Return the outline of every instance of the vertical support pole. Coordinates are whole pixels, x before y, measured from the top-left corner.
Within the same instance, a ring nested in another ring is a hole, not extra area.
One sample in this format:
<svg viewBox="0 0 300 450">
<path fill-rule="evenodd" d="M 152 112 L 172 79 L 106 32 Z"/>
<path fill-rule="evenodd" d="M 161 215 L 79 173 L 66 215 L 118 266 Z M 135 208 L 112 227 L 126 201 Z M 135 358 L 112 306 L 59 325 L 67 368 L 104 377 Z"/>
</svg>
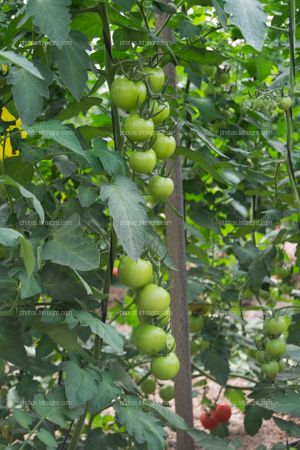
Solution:
<svg viewBox="0 0 300 450">
<path fill-rule="evenodd" d="M 186 251 L 184 217 L 184 206 L 182 180 L 181 157 L 177 156 L 174 161 L 168 163 L 167 169 L 172 169 L 172 177 L 175 187 L 174 192 L 169 200 L 170 204 L 166 206 L 166 217 L 167 223 L 166 230 L 168 251 L 177 269 L 170 273 L 171 297 L 171 322 L 172 330 L 176 343 L 176 352 L 180 360 L 181 365 L 181 369 L 175 380 L 175 401 L 176 413 L 184 419 L 191 428 L 193 424 L 192 383 L 188 320 L 187 283 L 186 260 Z M 195 450 L 194 441 L 188 434 L 182 431 L 177 431 L 176 450 Z M 176 67 L 171 63 L 164 68 L 170 84 L 176 92 Z M 162 31 L 160 36 L 164 40 L 169 42 L 174 39 L 172 30 L 166 27 Z M 160 30 L 167 18 L 167 14 L 162 14 L 156 18 L 156 29 Z M 177 134 L 176 139 L 179 145 L 179 137 Z"/>
</svg>

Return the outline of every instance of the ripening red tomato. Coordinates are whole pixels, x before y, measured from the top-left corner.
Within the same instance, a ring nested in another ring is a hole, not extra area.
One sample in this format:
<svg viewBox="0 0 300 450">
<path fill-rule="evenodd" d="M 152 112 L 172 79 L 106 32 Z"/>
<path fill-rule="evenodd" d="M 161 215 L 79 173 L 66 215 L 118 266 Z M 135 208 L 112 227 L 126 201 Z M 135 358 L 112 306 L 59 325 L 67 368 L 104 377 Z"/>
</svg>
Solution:
<svg viewBox="0 0 300 450">
<path fill-rule="evenodd" d="M 228 422 L 230 418 L 232 413 L 231 406 L 227 403 L 221 403 L 219 404 L 218 404 L 214 411 L 212 413 L 212 417 L 214 417 L 217 421 L 218 422 L 223 423 L 227 423 Z"/>
<path fill-rule="evenodd" d="M 206 411 L 202 411 L 200 415 L 200 421 L 202 425 L 204 428 L 209 430 L 212 431 L 217 428 L 218 423 L 216 419 L 211 415 L 209 415 Z"/>
</svg>

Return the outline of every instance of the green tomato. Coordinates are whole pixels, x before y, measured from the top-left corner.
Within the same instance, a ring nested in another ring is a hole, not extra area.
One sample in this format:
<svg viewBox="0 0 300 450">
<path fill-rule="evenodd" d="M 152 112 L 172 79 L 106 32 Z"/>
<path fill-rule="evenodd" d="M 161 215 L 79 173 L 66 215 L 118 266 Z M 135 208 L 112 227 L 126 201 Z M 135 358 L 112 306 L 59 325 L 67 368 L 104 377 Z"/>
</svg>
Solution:
<svg viewBox="0 0 300 450">
<path fill-rule="evenodd" d="M 150 67 L 144 67 L 143 71 L 147 78 L 151 89 L 154 93 L 156 93 L 160 92 L 163 87 L 165 80 L 165 74 L 163 70 L 159 67 L 152 68 Z"/>
<path fill-rule="evenodd" d="M 217 77 L 217 81 L 221 84 L 227 84 L 229 82 L 230 78 L 230 73 L 228 72 L 223 71 L 219 73 Z"/>
<path fill-rule="evenodd" d="M 158 132 L 156 135 L 155 142 L 154 140 L 153 148 L 156 153 L 157 158 L 163 160 L 165 160 L 171 157 L 174 153 L 176 149 L 176 141 L 174 137 L 172 136 L 168 136 L 162 133 Z"/>
<path fill-rule="evenodd" d="M 170 309 L 168 309 L 159 314 L 152 314 L 151 312 L 147 311 L 140 311 L 138 307 L 138 318 L 140 323 L 149 323 L 154 324 L 162 328 L 165 328 L 168 324 L 170 320 Z"/>
<path fill-rule="evenodd" d="M 262 364 L 268 361 L 268 356 L 265 351 L 261 350 L 257 350 L 259 351 L 256 351 L 255 356 L 256 360 L 261 364 Z"/>
<path fill-rule="evenodd" d="M 151 118 L 149 119 L 144 119 L 136 114 L 131 114 L 126 120 L 124 126 L 124 132 L 127 137 L 132 141 L 143 142 L 149 139 L 153 136 L 154 132 L 154 124 Z"/>
<path fill-rule="evenodd" d="M 162 386 L 159 391 L 159 394 L 162 400 L 167 401 L 167 402 L 173 399 L 174 397 L 174 386 L 172 385 L 164 385 L 166 386 Z"/>
<path fill-rule="evenodd" d="M 166 338 L 166 347 L 169 353 L 170 352 L 175 352 L 176 348 L 175 338 L 169 333 L 167 333 Z"/>
<path fill-rule="evenodd" d="M 165 356 L 158 356 L 152 359 L 151 364 L 151 371 L 154 376 L 158 379 L 163 380 L 167 380 L 175 378 L 178 373 L 180 369 L 180 363 L 178 358 L 175 353 L 172 352 Z"/>
<path fill-rule="evenodd" d="M 197 341 L 195 340 L 194 340 L 190 342 L 190 352 L 192 356 L 199 352 L 199 346 Z"/>
<path fill-rule="evenodd" d="M 138 326 L 134 333 L 133 338 L 134 343 L 139 350 L 144 353 L 150 356 L 154 356 L 165 348 L 166 344 L 166 333 L 160 328 L 153 325 L 143 324 Z"/>
<path fill-rule="evenodd" d="M 278 339 L 269 340 L 267 341 L 266 346 L 266 350 L 269 355 L 273 357 L 278 357 L 282 356 L 286 352 L 287 346 L 286 341 L 281 338 L 276 338 Z"/>
<path fill-rule="evenodd" d="M 153 378 L 155 377 L 149 377 L 143 381 L 140 385 L 141 388 L 144 393 L 148 395 L 154 393 L 156 388 L 156 380 Z"/>
<path fill-rule="evenodd" d="M 287 331 L 287 327 L 286 320 L 282 317 L 274 317 L 264 322 L 264 331 L 274 336 L 279 336 L 283 333 Z"/>
<path fill-rule="evenodd" d="M 152 177 L 149 183 L 149 188 L 150 192 L 156 200 L 162 201 L 166 199 L 171 196 L 174 190 L 174 184 L 172 179 L 171 178 L 167 178 L 157 175 Z"/>
<path fill-rule="evenodd" d="M 202 317 L 200 316 L 191 315 L 190 317 L 189 315 L 189 332 L 192 333 L 199 333 L 203 328 L 204 322 Z"/>
<path fill-rule="evenodd" d="M 279 365 L 277 361 L 273 360 L 273 361 L 266 363 L 261 366 L 262 370 L 266 377 L 270 379 L 274 379 L 278 373 L 279 371 Z"/>
<path fill-rule="evenodd" d="M 120 279 L 122 283 L 134 289 L 138 289 L 142 288 L 153 281 L 153 269 L 152 264 L 148 261 L 141 259 L 135 261 L 127 255 L 121 260 L 118 273 Z"/>
<path fill-rule="evenodd" d="M 278 362 L 279 366 L 279 370 L 280 372 L 285 370 L 286 368 L 286 363 L 283 361 L 281 360 Z"/>
<path fill-rule="evenodd" d="M 137 102 L 137 106 L 140 107 L 143 105 L 146 99 L 147 95 L 147 89 L 145 83 L 142 81 L 137 81 L 135 84 L 137 92 L 138 97 Z"/>
<path fill-rule="evenodd" d="M 157 160 L 156 154 L 154 150 L 150 149 L 151 150 L 143 151 L 137 151 L 130 154 L 129 159 L 129 164 L 130 166 L 135 172 L 145 174 L 151 173 L 155 167 Z"/>
<path fill-rule="evenodd" d="M 151 109 L 153 123 L 156 125 L 159 125 L 163 123 L 169 116 L 170 112 L 170 108 L 169 103 L 165 102 L 163 103 L 159 103 L 155 100 L 153 100 L 150 105 L 150 111 Z"/>
<path fill-rule="evenodd" d="M 144 315 L 148 313 L 158 315 L 169 308 L 170 302 L 170 295 L 166 290 L 161 287 L 151 283 L 146 286 L 138 292 L 136 299 L 138 307 L 139 312 Z"/>
<path fill-rule="evenodd" d="M 201 66 L 201 72 L 208 77 L 214 77 L 216 73 L 216 67 L 212 65 L 205 64 Z"/>
<path fill-rule="evenodd" d="M 291 97 L 287 96 L 285 97 L 283 97 L 279 98 L 277 104 L 280 109 L 284 111 L 288 111 L 291 107 L 292 105 L 292 101 Z"/>
<path fill-rule="evenodd" d="M 138 93 L 136 83 L 127 79 L 120 78 L 116 78 L 113 82 L 111 86 L 111 98 L 113 103 L 118 107 L 126 111 L 130 111 L 137 105 L 138 97 Z"/>
</svg>

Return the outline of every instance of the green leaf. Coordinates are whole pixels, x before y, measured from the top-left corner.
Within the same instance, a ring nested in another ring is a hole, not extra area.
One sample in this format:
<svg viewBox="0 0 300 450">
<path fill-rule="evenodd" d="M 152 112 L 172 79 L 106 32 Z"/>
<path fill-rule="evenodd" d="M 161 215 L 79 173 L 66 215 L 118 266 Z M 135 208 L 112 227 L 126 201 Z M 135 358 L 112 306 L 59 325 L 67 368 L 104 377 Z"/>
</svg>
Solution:
<svg viewBox="0 0 300 450">
<path fill-rule="evenodd" d="M 109 150 L 106 145 L 106 141 L 98 138 L 93 141 L 93 149 L 92 154 L 100 159 L 102 165 L 105 171 L 111 176 L 121 174 L 126 175 L 126 164 L 124 159 L 120 155 L 117 151 Z"/>
<path fill-rule="evenodd" d="M 21 299 L 24 299 L 32 297 L 37 294 L 41 292 L 41 287 L 38 281 L 33 275 L 29 277 L 24 271 L 20 272 L 18 276 L 21 284 L 21 289 L 20 293 Z"/>
<path fill-rule="evenodd" d="M 30 241 L 21 236 L 19 240 L 21 245 L 20 254 L 24 262 L 28 277 L 31 277 L 35 267 L 35 259 L 32 245 Z"/>
<path fill-rule="evenodd" d="M 134 4 L 136 3 L 135 0 L 113 0 L 113 4 L 114 3 L 119 6 L 123 9 L 130 11 Z"/>
<path fill-rule="evenodd" d="M 70 225 L 64 225 L 53 230 L 52 237 L 44 246 L 42 252 L 42 258 L 45 260 L 50 260 L 54 263 L 69 267 L 74 270 L 85 271 L 96 269 L 99 267 L 100 261 L 98 249 L 93 241 L 72 223 L 72 219 Z"/>
<path fill-rule="evenodd" d="M 227 389 L 225 392 L 225 397 L 229 399 L 231 403 L 243 412 L 245 411 L 246 405 L 247 404 L 246 397 L 245 393 L 241 390 L 237 389 Z"/>
<path fill-rule="evenodd" d="M 273 417 L 273 419 L 278 427 L 285 432 L 286 432 L 287 435 L 292 436 L 298 438 L 300 438 L 300 425 L 298 425 L 291 421 L 287 421 L 282 419 L 278 417 Z"/>
<path fill-rule="evenodd" d="M 241 448 L 239 440 L 233 440 L 235 441 L 228 442 L 218 437 L 200 430 L 193 429 L 187 432 L 193 439 L 195 443 L 200 445 L 205 450 L 236 450 Z"/>
<path fill-rule="evenodd" d="M 77 353 L 88 359 L 89 359 L 88 353 L 83 349 L 81 347 L 77 340 L 77 335 L 75 331 L 70 329 L 65 323 L 57 323 L 59 324 L 50 325 L 40 324 L 39 326 L 44 333 L 54 342 L 62 347 L 69 352 L 73 353 Z"/>
<path fill-rule="evenodd" d="M 229 373 L 229 358 L 228 351 L 226 345 L 223 341 L 219 340 L 215 342 L 213 346 L 201 353 L 199 357 L 206 368 L 217 381 L 220 385 L 225 385 L 228 379 Z"/>
<path fill-rule="evenodd" d="M 144 200 L 137 188 L 136 184 L 131 180 L 123 176 L 117 176 L 113 183 L 108 185 L 103 185 L 101 189 L 101 199 L 108 202 L 110 213 L 113 219 L 113 225 L 117 235 L 126 253 L 135 260 L 139 258 L 143 251 L 145 243 L 145 225 L 147 217 Z"/>
<path fill-rule="evenodd" d="M 0 358 L 6 361 L 10 362 L 18 367 L 27 368 L 28 366 L 28 360 L 23 341 L 22 340 L 20 326 L 19 322 L 16 319 L 7 317 L 0 318 Z"/>
<path fill-rule="evenodd" d="M 23 238 L 22 234 L 15 230 L 10 228 L 0 228 L 0 244 L 1 244 L 8 247 L 14 247 L 18 245 L 19 243 L 20 238 Z"/>
<path fill-rule="evenodd" d="M 201 155 L 201 153 L 202 152 L 193 150 L 183 147 L 177 147 L 176 149 L 176 153 L 181 155 L 191 160 L 199 163 L 202 170 L 203 170 L 213 177 L 213 178 L 222 183 L 226 184 L 226 182 L 222 177 L 220 173 L 215 169 L 205 157 L 205 156 Z"/>
<path fill-rule="evenodd" d="M 180 37 L 183 38 L 187 38 L 189 39 L 200 35 L 198 34 L 200 33 L 198 27 L 194 25 L 191 21 L 185 18 L 182 18 L 179 24 L 179 29 Z"/>
<path fill-rule="evenodd" d="M 101 449 L 110 450 L 123 450 L 127 447 L 127 442 L 125 438 L 126 437 L 119 433 L 112 433 L 110 432 L 106 434 L 101 429 L 97 428 L 90 431 L 87 438 L 84 448 L 84 450 L 97 450 Z"/>
<path fill-rule="evenodd" d="M 86 50 L 89 50 L 89 46 L 85 36 L 78 32 L 72 31 L 69 36 L 70 44 L 61 46 L 61 49 L 53 48 L 53 54 L 54 62 L 58 65 L 58 69 L 61 77 L 67 87 L 78 102 L 83 94 L 88 79 L 87 72 L 90 66 L 90 61 Z"/>
<path fill-rule="evenodd" d="M 263 47 L 267 29 L 266 23 L 267 21 L 267 17 L 263 10 L 263 4 L 257 0 L 225 0 L 225 12 L 231 15 L 231 23 L 239 27 L 247 43 L 257 50 L 260 51 Z"/>
<path fill-rule="evenodd" d="M 284 390 L 262 390 L 258 392 L 254 391 L 251 395 L 251 397 L 255 398 L 256 402 L 262 404 L 265 408 L 275 412 L 281 413 L 296 417 L 300 417 L 300 411 L 299 407 L 300 401 L 300 392 L 291 388 L 287 388 Z"/>
<path fill-rule="evenodd" d="M 25 69 L 22 68 L 13 70 L 9 76 L 8 83 L 12 85 L 12 92 L 17 111 L 24 125 L 29 125 L 34 122 L 35 119 L 41 115 L 43 111 L 44 99 L 49 97 L 48 81 L 38 78 L 30 73 Z M 26 86 L 26 89 L 23 87 Z"/>
<path fill-rule="evenodd" d="M 98 394 L 99 387 L 99 381 L 101 381 L 100 375 L 96 369 L 90 366 L 83 368 L 79 367 L 74 361 L 68 361 L 62 364 L 66 375 L 65 382 L 65 389 L 67 398 L 70 403 L 70 408 L 72 409 L 84 404 Z"/>
<path fill-rule="evenodd" d="M 123 393 L 122 389 L 114 384 L 113 379 L 110 373 L 103 372 L 99 381 L 99 389 L 96 396 L 89 400 L 89 408 L 92 414 L 98 413 L 98 412 L 103 410 L 110 406 L 111 402 Z"/>
<path fill-rule="evenodd" d="M 14 408 L 13 411 L 13 415 L 16 420 L 23 428 L 28 429 L 30 425 L 31 425 L 33 421 L 33 417 L 32 416 L 29 412 L 25 411 L 22 410 L 18 408 Z"/>
<path fill-rule="evenodd" d="M 254 436 L 258 431 L 262 425 L 263 418 L 264 419 L 270 419 L 272 416 L 272 411 L 271 413 L 267 410 L 259 406 L 255 405 L 247 405 L 245 412 L 244 423 L 245 430 L 250 436 Z"/>
<path fill-rule="evenodd" d="M 26 7 L 26 12 L 28 16 L 33 17 L 33 23 L 39 27 L 41 32 L 45 35 L 59 47 L 63 46 L 63 41 L 67 40 L 70 28 L 71 16 L 68 7 L 71 3 L 71 0 L 53 0 L 49 1 L 37 0 L 28 0 Z"/>
<path fill-rule="evenodd" d="M 72 30 L 76 30 L 80 32 L 86 36 L 90 40 L 97 37 L 100 37 L 102 32 L 102 23 L 99 14 L 95 12 L 87 12 L 81 13 L 76 15 L 73 20 L 71 26 Z"/>
<path fill-rule="evenodd" d="M 74 327 L 78 322 L 83 326 L 89 326 L 92 332 L 97 335 L 108 345 L 109 345 L 114 353 L 121 354 L 123 353 L 123 340 L 119 333 L 115 329 L 114 327 L 107 323 L 104 323 L 99 319 L 93 316 L 89 313 L 85 311 L 76 311 L 72 310 L 72 315 L 67 315 L 66 320 L 70 327 Z"/>
<path fill-rule="evenodd" d="M 265 276 L 269 273 L 271 269 L 272 263 L 277 253 L 275 246 L 264 250 L 260 252 L 254 259 L 250 266 L 247 279 L 247 284 L 248 282 L 250 288 L 254 293 L 258 295 Z"/>
<path fill-rule="evenodd" d="M 43 442 L 43 443 L 49 447 L 53 448 L 57 448 L 58 446 L 58 445 L 54 437 L 49 431 L 44 428 L 40 428 L 37 434 L 38 439 Z"/>
<path fill-rule="evenodd" d="M 165 450 L 165 444 L 166 434 L 159 420 L 150 413 L 145 413 L 141 407 L 139 398 L 134 396 L 127 396 L 123 398 L 122 402 L 118 403 L 114 406 L 117 414 L 118 419 L 122 425 L 126 426 L 127 433 L 139 444 L 143 444 L 146 443 L 148 450 Z"/>
<path fill-rule="evenodd" d="M 42 223 L 44 222 L 44 211 L 40 202 L 37 197 L 26 189 L 20 184 L 16 182 L 11 178 L 9 176 L 3 175 L 5 176 L 0 176 L 0 185 L 3 184 L 17 188 L 22 196 L 27 199 L 28 199 L 32 202 L 33 206 L 39 217 Z"/>
<path fill-rule="evenodd" d="M 173 412 L 170 408 L 162 406 L 156 403 L 150 403 L 149 407 L 152 411 L 162 419 L 171 427 L 175 429 L 182 430 L 186 430 L 189 428 L 184 419 Z"/>
<path fill-rule="evenodd" d="M 103 103 L 103 99 L 94 97 L 84 97 L 86 98 L 82 98 L 79 102 L 75 101 L 68 104 L 65 109 L 62 110 L 56 117 L 58 120 L 63 121 L 76 116 L 80 114 L 80 113 L 85 114 L 88 112 L 91 107 L 95 106 L 99 106 Z"/>
<path fill-rule="evenodd" d="M 80 203 L 83 208 L 87 208 L 91 206 L 96 200 L 98 195 L 98 192 L 82 184 L 79 186 L 78 193 L 78 199 Z"/>
<path fill-rule="evenodd" d="M 85 158 L 85 153 L 81 146 L 81 145 L 74 132 L 74 131 L 67 126 L 62 124 L 59 120 L 50 120 L 46 122 L 40 122 L 26 128 L 27 133 L 30 135 L 40 135 L 46 139 L 52 139 L 61 145 L 67 148 L 76 154 Z"/>
<path fill-rule="evenodd" d="M 0 50 L 0 58 L 1 62 L 9 62 L 14 64 L 15 65 L 20 67 L 35 77 L 39 78 L 40 80 L 44 80 L 43 76 L 35 65 L 30 61 L 23 56 L 22 56 L 11 51 L 6 51 L 2 50 L 1 52 Z"/>
</svg>

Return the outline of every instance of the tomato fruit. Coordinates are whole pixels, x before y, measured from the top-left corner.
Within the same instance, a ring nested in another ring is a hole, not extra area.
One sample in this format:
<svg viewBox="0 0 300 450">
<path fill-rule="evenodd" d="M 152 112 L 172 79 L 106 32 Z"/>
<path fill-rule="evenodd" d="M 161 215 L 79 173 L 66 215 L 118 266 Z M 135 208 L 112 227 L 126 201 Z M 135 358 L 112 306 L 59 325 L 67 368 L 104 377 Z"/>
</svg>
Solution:
<svg viewBox="0 0 300 450">
<path fill-rule="evenodd" d="M 147 324 L 143 324 L 138 326 L 134 333 L 133 339 L 134 343 L 138 349 L 142 352 L 147 354 L 147 355 L 151 356 L 155 355 L 164 349 L 166 344 L 166 333 L 160 328 L 153 325 Z"/>
<path fill-rule="evenodd" d="M 163 288 L 156 285 L 152 283 L 150 283 L 138 292 L 136 299 L 139 311 L 142 314 L 148 313 L 158 315 L 162 312 L 169 308 L 170 302 L 170 296 L 168 292 Z"/>
<path fill-rule="evenodd" d="M 261 366 L 262 370 L 266 377 L 270 379 L 274 379 L 280 370 L 279 365 L 277 361 L 274 360 L 264 364 Z"/>
<path fill-rule="evenodd" d="M 174 184 L 172 179 L 171 178 L 167 178 L 157 175 L 152 177 L 149 183 L 149 189 L 154 198 L 161 201 L 167 199 L 173 193 L 174 189 Z"/>
<path fill-rule="evenodd" d="M 176 141 L 174 137 L 173 136 L 169 136 L 159 132 L 156 135 L 155 142 L 154 140 L 153 148 L 155 152 L 158 159 L 164 160 L 169 158 L 174 154 L 176 147 Z"/>
<path fill-rule="evenodd" d="M 159 391 L 159 394 L 162 400 L 167 401 L 169 401 L 173 399 L 174 397 L 174 386 L 172 385 L 164 385 L 166 386 L 162 386 Z"/>
<path fill-rule="evenodd" d="M 151 394 L 153 394 L 155 391 L 156 385 L 156 381 L 153 377 L 149 377 L 143 381 L 140 385 L 141 388 L 144 393 L 148 395 Z"/>
<path fill-rule="evenodd" d="M 268 361 L 269 356 L 268 355 L 265 351 L 261 350 L 257 350 L 259 351 L 256 351 L 255 356 L 256 360 L 261 364 L 262 364 Z"/>
<path fill-rule="evenodd" d="M 163 103 L 159 103 L 155 100 L 153 100 L 150 105 L 150 108 L 152 116 L 153 123 L 156 125 L 159 125 L 163 123 L 169 116 L 170 112 L 170 108 L 169 103 L 165 102 Z"/>
<path fill-rule="evenodd" d="M 130 166 L 135 172 L 145 174 L 151 173 L 155 167 L 157 160 L 156 154 L 154 150 L 150 149 L 151 150 L 143 151 L 137 151 L 130 154 L 129 159 L 129 164 Z"/>
<path fill-rule="evenodd" d="M 153 136 L 154 132 L 154 124 L 151 118 L 147 119 L 143 119 L 143 118 L 136 114 L 131 114 L 126 120 L 124 126 L 124 133 L 130 140 L 138 142 L 143 142 L 149 139 Z"/>
<path fill-rule="evenodd" d="M 190 317 L 189 315 L 189 329 L 190 333 L 197 333 L 201 331 L 203 327 L 204 323 L 203 318 L 200 316 L 191 315 Z"/>
<path fill-rule="evenodd" d="M 279 370 L 280 372 L 285 370 L 286 368 L 286 364 L 285 362 L 281 360 L 281 361 L 278 362 L 279 366 Z"/>
<path fill-rule="evenodd" d="M 168 352 L 175 352 L 176 348 L 175 338 L 171 335 L 171 334 L 167 333 L 166 338 L 166 345 Z"/>
<path fill-rule="evenodd" d="M 275 336 L 279 336 L 287 330 L 287 325 L 286 320 L 282 317 L 274 317 L 264 322 L 264 331 L 265 331 L 271 335 Z"/>
<path fill-rule="evenodd" d="M 165 74 L 163 70 L 159 67 L 152 68 L 150 67 L 145 67 L 143 70 L 144 74 L 145 74 L 147 79 L 148 79 L 151 90 L 156 93 L 161 91 L 165 81 Z"/>
<path fill-rule="evenodd" d="M 190 342 L 190 352 L 192 356 L 196 354 L 199 350 L 199 346 L 197 341 L 195 340 L 194 340 Z"/>
<path fill-rule="evenodd" d="M 229 420 L 231 416 L 232 412 L 231 407 L 229 404 L 225 403 L 219 403 L 212 413 L 212 417 L 214 417 L 217 421 L 218 422 L 223 423 L 227 423 Z"/>
<path fill-rule="evenodd" d="M 286 97 L 282 97 L 279 99 L 278 100 L 277 104 L 280 109 L 284 111 L 288 111 L 291 107 L 292 105 L 292 101 L 291 97 L 287 96 Z"/>
<path fill-rule="evenodd" d="M 287 346 L 286 341 L 281 338 L 276 338 L 278 339 L 269 340 L 267 341 L 266 346 L 266 350 L 269 355 L 273 357 L 277 357 L 281 356 L 286 352 Z"/>
<path fill-rule="evenodd" d="M 212 431 L 216 429 L 218 425 L 218 423 L 216 419 L 205 411 L 202 411 L 200 415 L 200 421 L 203 427 L 208 430 Z"/>
<path fill-rule="evenodd" d="M 119 267 L 119 276 L 122 283 L 134 289 L 138 289 L 143 287 L 152 282 L 153 278 L 153 269 L 152 264 L 148 261 L 141 259 L 135 261 L 127 255 L 121 261 Z"/>
<path fill-rule="evenodd" d="M 113 267 L 112 275 L 115 277 L 118 277 L 119 276 L 119 272 L 118 267 Z"/>
<path fill-rule="evenodd" d="M 219 73 L 218 72 L 217 81 L 221 84 L 227 84 L 229 82 L 230 78 L 230 73 L 228 72 L 223 71 Z"/>
<path fill-rule="evenodd" d="M 113 103 L 118 107 L 126 111 L 130 111 L 136 106 L 138 99 L 138 93 L 136 85 L 134 82 L 125 78 L 117 78 L 112 82 L 111 89 L 111 98 Z"/>
<path fill-rule="evenodd" d="M 180 369 L 180 363 L 178 358 L 175 353 L 172 352 L 165 356 L 158 356 L 153 358 L 151 362 L 151 371 L 153 375 L 157 378 L 161 380 L 167 380 L 175 378 L 178 373 Z"/>
<path fill-rule="evenodd" d="M 158 314 L 151 314 L 151 312 L 145 311 L 140 311 L 138 307 L 138 318 L 140 323 L 151 323 L 162 328 L 166 327 L 170 320 L 170 310 L 168 309 Z"/>
<path fill-rule="evenodd" d="M 147 95 L 147 89 L 145 83 L 142 81 L 138 81 L 135 83 L 137 94 L 137 106 L 139 107 L 143 105 L 146 99 Z"/>
</svg>

